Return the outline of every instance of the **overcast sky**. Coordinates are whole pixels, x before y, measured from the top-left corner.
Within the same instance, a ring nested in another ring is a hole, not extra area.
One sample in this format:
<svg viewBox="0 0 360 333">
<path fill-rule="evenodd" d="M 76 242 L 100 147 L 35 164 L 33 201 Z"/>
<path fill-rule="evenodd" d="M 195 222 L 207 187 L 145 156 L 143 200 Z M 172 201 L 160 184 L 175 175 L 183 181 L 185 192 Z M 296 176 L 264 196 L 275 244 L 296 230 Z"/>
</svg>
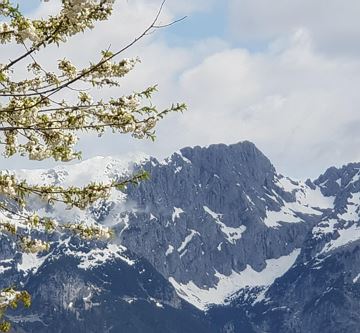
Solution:
<svg viewBox="0 0 360 333">
<path fill-rule="evenodd" d="M 126 136 L 107 135 L 100 140 L 96 137 L 85 137 L 80 145 L 85 158 L 97 155 L 120 155 L 128 152 L 141 151 L 161 158 L 184 146 L 205 145 L 216 143 L 233 143 L 244 140 L 253 141 L 271 160 L 279 172 L 297 178 L 315 177 L 331 165 L 339 165 L 360 160 L 360 94 L 358 90 L 360 86 L 360 1 L 353 0 L 168 0 L 161 20 L 163 24 L 187 14 L 187 19 L 176 25 L 152 35 L 127 52 L 126 57 L 139 56 L 143 61 L 125 80 L 121 89 L 104 92 L 105 97 L 143 88 L 150 84 L 159 83 L 159 92 L 154 101 L 162 108 L 172 102 L 187 102 L 189 110 L 181 115 L 171 115 L 158 126 L 158 137 L 155 143 L 138 141 Z M 95 30 L 74 38 L 59 50 L 51 49 L 38 57 L 51 67 L 57 57 L 67 57 L 81 65 L 97 59 L 97 51 L 111 46 L 117 49 L 129 42 L 150 23 L 160 4 L 160 0 L 116 0 L 115 13 L 110 21 L 99 24 Z M 56 0 L 44 3 L 33 0 L 18 1 L 29 14 L 37 16 L 56 10 Z M 35 166 L 20 158 L 4 162 L 5 167 Z"/>
</svg>

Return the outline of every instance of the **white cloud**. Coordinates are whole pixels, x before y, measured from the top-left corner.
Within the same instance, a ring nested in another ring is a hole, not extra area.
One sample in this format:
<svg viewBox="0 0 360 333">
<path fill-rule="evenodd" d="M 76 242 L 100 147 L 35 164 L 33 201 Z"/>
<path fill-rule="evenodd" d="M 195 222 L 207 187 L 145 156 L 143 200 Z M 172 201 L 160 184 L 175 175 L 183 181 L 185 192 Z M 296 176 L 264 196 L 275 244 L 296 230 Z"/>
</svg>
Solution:
<svg viewBox="0 0 360 333">
<path fill-rule="evenodd" d="M 161 80 L 160 103 L 185 100 L 189 106 L 189 111 L 180 116 L 172 116 L 159 126 L 159 140 L 154 144 L 149 145 L 143 142 L 139 142 L 131 147 L 162 156 L 186 145 L 204 145 L 221 142 L 232 143 L 242 140 L 254 141 L 282 172 L 298 177 L 315 176 L 327 166 L 360 159 L 360 154 L 356 154 L 356 144 L 360 143 L 357 124 L 360 124 L 360 115 L 357 109 L 360 99 L 357 89 L 360 83 L 360 61 L 355 60 L 335 59 L 317 52 L 310 34 L 306 29 L 300 29 L 287 39 L 282 38 L 271 43 L 266 52 L 254 54 L 243 49 L 233 48 L 218 40 L 209 40 L 191 49 L 171 49 L 166 44 L 157 42 L 142 49 L 145 72 L 139 71 L 132 77 L 134 83 L 155 78 Z M 104 139 L 111 151 L 111 136 Z"/>
<path fill-rule="evenodd" d="M 192 110 L 183 119 L 183 124 L 191 140 L 200 144 L 224 141 L 229 143 L 244 139 L 251 140 L 258 144 L 281 170 L 297 176 L 315 175 L 320 170 L 330 165 L 358 159 L 355 143 L 360 141 L 356 124 L 360 124 L 360 115 L 357 107 L 360 103 L 360 98 L 357 88 L 360 83 L 360 62 L 326 58 L 314 50 L 312 40 L 306 31 L 300 29 L 287 42 L 275 43 L 266 53 L 252 54 L 240 49 L 227 49 L 208 57 L 199 65 L 185 72 L 181 78 L 180 85 L 188 99 Z"/>
<path fill-rule="evenodd" d="M 181 15 L 179 14 L 185 15 L 192 14 L 195 12 L 205 12 L 210 10 L 217 0 L 196 0 L 198 1 L 190 0 L 168 0 L 165 4 L 165 6 L 168 10 L 176 15 Z M 158 4 L 158 0 L 150 0 Z"/>
<path fill-rule="evenodd" d="M 330 165 L 360 160 L 358 128 L 360 124 L 358 87 L 360 83 L 360 61 L 355 57 L 335 57 L 325 52 L 326 37 L 334 28 L 327 31 L 327 18 L 335 14 L 336 0 L 329 0 L 329 8 L 322 12 L 325 2 L 293 1 L 274 1 L 273 6 L 265 6 L 267 2 L 260 0 L 241 0 L 232 2 L 232 12 L 240 22 L 235 24 L 239 38 L 255 41 L 269 39 L 267 50 L 253 54 L 247 50 L 231 46 L 229 41 L 209 38 L 185 47 L 170 47 L 162 33 L 152 35 L 127 52 L 124 56 L 140 56 L 143 62 L 125 80 L 122 89 L 107 92 L 104 96 L 119 94 L 135 89 L 139 90 L 150 84 L 158 83 L 160 91 L 155 100 L 161 107 L 173 102 L 186 101 L 190 110 L 182 115 L 171 115 L 158 126 L 158 141 L 154 144 L 118 136 L 107 135 L 102 139 L 86 136 L 80 145 L 86 156 L 118 154 L 139 149 L 158 156 L 163 156 L 186 145 L 203 145 L 222 142 L 231 143 L 246 139 L 254 141 L 282 172 L 299 177 L 314 176 Z M 159 1 L 151 0 L 138 0 L 131 2 L 119 1 L 112 19 L 98 25 L 94 31 L 74 38 L 63 48 L 50 50 L 39 56 L 45 64 L 49 64 L 59 57 L 66 56 L 80 64 L 96 59 L 99 49 L 107 48 L 109 44 L 115 49 L 123 46 L 147 26 L 158 9 Z M 167 22 L 190 11 L 209 10 L 211 2 L 200 2 L 204 7 L 195 6 L 194 1 L 169 1 L 161 21 Z M 349 13 L 349 20 L 340 29 L 342 34 L 348 37 L 358 33 L 353 13 Z M 8 58 L 10 54 L 2 53 L 2 57 Z M 349 11 L 345 5 L 343 11 Z"/>
<path fill-rule="evenodd" d="M 229 0 L 229 12 L 233 34 L 240 40 L 249 42 L 269 40 L 273 39 L 293 31 L 301 27 L 306 27 L 312 34 L 317 46 L 324 52 L 339 53 L 358 53 L 360 49 L 357 42 L 360 36 L 360 22 L 359 18 L 360 10 L 360 2 L 356 0 L 349 0 L 345 1 L 341 0 L 274 0 L 270 1 L 266 0 Z"/>
</svg>

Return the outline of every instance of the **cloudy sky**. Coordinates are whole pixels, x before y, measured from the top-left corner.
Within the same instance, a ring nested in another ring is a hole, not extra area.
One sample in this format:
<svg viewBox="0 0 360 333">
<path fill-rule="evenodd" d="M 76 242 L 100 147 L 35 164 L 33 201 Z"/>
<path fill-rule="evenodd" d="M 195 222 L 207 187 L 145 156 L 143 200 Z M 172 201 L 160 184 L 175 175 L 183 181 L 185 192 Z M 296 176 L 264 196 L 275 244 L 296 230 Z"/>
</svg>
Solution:
<svg viewBox="0 0 360 333">
<path fill-rule="evenodd" d="M 360 94 L 358 90 L 360 86 L 360 1 L 354 0 L 168 0 L 161 18 L 163 24 L 187 14 L 187 19 L 176 25 L 160 31 L 144 39 L 123 56 L 140 56 L 142 62 L 117 91 L 102 92 L 107 96 L 140 89 L 157 82 L 160 91 L 154 101 L 162 108 L 173 102 L 186 102 L 190 110 L 181 115 L 171 115 L 158 126 L 158 137 L 155 143 L 138 141 L 126 136 L 107 135 L 103 138 L 84 137 L 80 146 L 85 158 L 97 155 L 119 155 L 134 151 L 142 151 L 161 158 L 184 146 L 207 145 L 214 143 L 233 143 L 244 140 L 251 140 L 269 157 L 280 172 L 296 178 L 315 177 L 329 166 L 360 160 Z M 74 38 L 64 47 L 58 50 L 52 49 L 39 56 L 50 67 L 57 57 L 68 57 L 80 65 L 97 59 L 97 51 L 108 48 L 119 49 L 144 30 L 153 18 L 160 4 L 161 0 L 116 0 L 115 13 L 110 21 L 99 24 L 95 30 Z M 56 0 L 41 4 L 36 0 L 21 0 L 19 5 L 31 15 L 38 16 L 56 10 Z M 22 159 L 6 161 L 5 166 L 29 166 Z"/>
</svg>

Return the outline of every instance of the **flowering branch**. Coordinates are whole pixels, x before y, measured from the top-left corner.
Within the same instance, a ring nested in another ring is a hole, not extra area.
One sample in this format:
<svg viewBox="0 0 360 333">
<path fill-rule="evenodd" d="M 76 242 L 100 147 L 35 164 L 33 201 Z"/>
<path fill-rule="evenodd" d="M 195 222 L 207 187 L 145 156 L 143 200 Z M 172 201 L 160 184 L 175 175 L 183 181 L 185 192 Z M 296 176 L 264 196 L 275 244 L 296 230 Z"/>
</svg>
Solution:
<svg viewBox="0 0 360 333">
<path fill-rule="evenodd" d="M 0 65 L 0 144 L 3 148 L 3 156 L 8 157 L 19 154 L 33 160 L 42 160 L 51 158 L 57 161 L 69 161 L 81 157 L 81 153 L 75 149 L 81 132 L 93 132 L 100 136 L 107 130 L 122 134 L 129 134 L 138 139 L 148 138 L 154 140 L 156 124 L 166 115 L 173 112 L 183 112 L 186 108 L 185 104 L 174 104 L 160 111 L 152 103 L 152 97 L 157 89 L 156 85 L 126 95 L 122 95 L 105 100 L 92 97 L 92 90 L 119 87 L 122 79 L 141 61 L 137 58 L 115 59 L 143 38 L 158 29 L 173 25 L 185 18 L 163 25 L 157 24 L 166 0 L 163 0 L 155 17 L 149 26 L 131 42 L 113 53 L 110 49 L 102 51 L 98 60 L 82 68 L 78 68 L 67 58 L 57 59 L 57 70 L 47 71 L 36 59 L 36 54 L 52 44 L 59 47 L 71 37 L 94 27 L 96 22 L 107 20 L 112 13 L 115 0 L 62 0 L 60 13 L 41 19 L 31 19 L 24 16 L 10 0 L 0 0 L 0 16 L 6 19 L 0 23 L 0 44 L 11 43 L 21 45 L 26 49 L 14 59 Z M 148 177 L 146 173 L 140 173 L 124 180 L 111 182 L 107 184 L 91 183 L 82 187 L 73 186 L 66 188 L 59 186 L 31 185 L 7 172 L 0 172 L 0 193 L 5 199 L 0 204 L 0 233 L 7 233 L 16 239 L 19 248 L 22 252 L 31 253 L 49 251 L 51 244 L 43 240 L 32 237 L 34 231 L 47 233 L 60 232 L 71 233 L 86 239 L 109 239 L 112 235 L 112 230 L 101 225 L 87 225 L 83 223 L 60 223 L 52 218 L 40 216 L 29 211 L 27 203 L 30 196 L 37 196 L 48 204 L 62 203 L 70 209 L 74 207 L 84 209 L 98 200 L 108 198 L 113 189 L 123 190 L 128 184 L 136 184 Z M 14 287 L 0 291 L 0 320 L 9 308 L 15 308 L 20 302 L 29 307 L 31 300 L 30 295 L 25 291 L 17 291 Z M 26 61 L 27 68 L 26 78 L 19 79 L 16 70 L 18 63 Z M 0 332 L 9 332 L 10 322 L 0 321 Z M 66 98 L 58 97 L 66 89 Z"/>
</svg>

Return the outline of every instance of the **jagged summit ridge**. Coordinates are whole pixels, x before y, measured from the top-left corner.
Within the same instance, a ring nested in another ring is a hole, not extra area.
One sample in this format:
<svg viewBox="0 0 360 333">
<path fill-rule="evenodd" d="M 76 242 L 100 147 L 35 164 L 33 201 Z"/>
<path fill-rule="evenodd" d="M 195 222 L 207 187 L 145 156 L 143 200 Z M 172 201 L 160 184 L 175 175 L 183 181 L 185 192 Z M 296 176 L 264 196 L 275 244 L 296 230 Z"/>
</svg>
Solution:
<svg viewBox="0 0 360 333">
<path fill-rule="evenodd" d="M 275 173 L 275 169 L 268 158 L 252 143 L 248 141 L 244 141 L 236 144 L 228 145 L 223 144 L 211 145 L 205 148 L 197 146 L 193 148 L 185 148 L 180 151 L 182 155 L 196 165 L 204 168 L 210 172 L 213 171 L 218 173 L 225 169 L 225 173 L 227 169 L 232 168 L 234 172 L 241 172 L 243 177 L 250 177 L 255 180 L 264 183 L 270 180 Z"/>
</svg>

